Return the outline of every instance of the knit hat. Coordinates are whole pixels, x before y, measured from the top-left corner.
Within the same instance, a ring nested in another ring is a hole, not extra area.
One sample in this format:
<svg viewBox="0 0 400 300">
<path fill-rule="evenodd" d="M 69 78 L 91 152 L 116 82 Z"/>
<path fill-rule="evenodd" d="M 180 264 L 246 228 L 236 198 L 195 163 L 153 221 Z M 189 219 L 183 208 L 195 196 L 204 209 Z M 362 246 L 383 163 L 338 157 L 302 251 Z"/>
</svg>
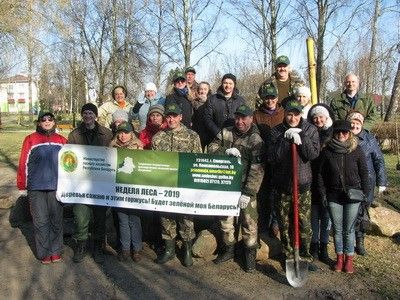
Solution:
<svg viewBox="0 0 400 300">
<path fill-rule="evenodd" d="M 297 88 L 296 93 L 295 91 L 296 96 L 302 95 L 308 98 L 309 99 L 311 99 L 311 92 L 309 88 L 305 86 L 301 86 Z"/>
<path fill-rule="evenodd" d="M 152 113 L 156 112 L 162 115 L 163 117 L 164 115 L 165 110 L 163 105 L 159 104 L 154 104 L 156 105 L 151 106 L 149 109 L 147 116 L 148 118 Z"/>
<path fill-rule="evenodd" d="M 315 107 L 311 109 L 310 113 L 311 117 L 317 116 L 321 115 L 327 117 L 325 118 L 330 118 L 330 115 L 328 109 L 322 106 L 318 105 L 317 106 L 313 106 Z"/>
<path fill-rule="evenodd" d="M 146 84 L 145 87 L 145 91 L 155 91 L 153 92 L 157 93 L 157 89 L 156 85 L 152 82 L 150 82 Z"/>
<path fill-rule="evenodd" d="M 43 111 L 39 113 L 37 121 L 39 121 L 45 116 L 49 116 L 54 119 L 55 119 L 54 113 L 53 115 L 51 112 L 45 111 Z"/>
<path fill-rule="evenodd" d="M 112 122 L 114 122 L 118 120 L 122 120 L 127 122 L 129 119 L 128 111 L 127 113 L 125 110 L 119 109 L 112 114 Z"/>
<path fill-rule="evenodd" d="M 236 86 L 236 80 L 237 80 L 235 75 L 231 74 L 232 73 L 229 73 L 225 74 L 222 78 L 221 82 L 222 82 L 226 79 L 231 79 L 234 83 Z"/>
<path fill-rule="evenodd" d="M 345 131 L 350 132 L 351 130 L 351 123 L 349 121 L 345 120 L 336 120 L 333 124 L 332 126 L 333 132 L 338 131 Z"/>
<path fill-rule="evenodd" d="M 123 121 L 125 122 L 121 122 L 117 127 L 116 130 L 117 133 L 121 131 L 128 132 L 132 132 L 133 130 L 133 128 L 131 124 L 127 122 Z"/>
<path fill-rule="evenodd" d="M 98 109 L 96 105 L 92 103 L 87 103 L 83 105 L 81 109 L 81 115 L 82 115 L 84 111 L 88 110 L 93 112 L 96 116 L 97 118 L 98 114 Z"/>
<path fill-rule="evenodd" d="M 354 120 L 358 120 L 361 124 L 362 126 L 364 121 L 364 117 L 360 112 L 356 111 L 353 111 L 355 112 L 351 112 L 346 119 L 349 121 Z"/>
<path fill-rule="evenodd" d="M 283 55 L 281 56 L 280 56 L 276 59 L 275 64 L 276 65 L 282 64 L 289 65 L 290 63 L 290 61 L 288 57 Z"/>
</svg>

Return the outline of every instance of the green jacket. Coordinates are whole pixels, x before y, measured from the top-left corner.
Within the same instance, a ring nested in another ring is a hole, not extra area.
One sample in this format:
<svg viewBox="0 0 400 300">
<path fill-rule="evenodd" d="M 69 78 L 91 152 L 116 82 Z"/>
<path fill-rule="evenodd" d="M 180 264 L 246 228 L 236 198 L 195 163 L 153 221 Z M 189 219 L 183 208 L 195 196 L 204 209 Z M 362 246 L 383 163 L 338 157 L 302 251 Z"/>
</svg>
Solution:
<svg viewBox="0 0 400 300">
<path fill-rule="evenodd" d="M 351 111 L 358 111 L 364 115 L 364 121 L 363 128 L 368 129 L 366 130 L 371 130 L 378 117 L 375 104 L 372 98 L 368 96 L 356 93 L 356 95 L 358 98 L 355 105 L 355 107 L 353 110 L 349 101 L 346 96 L 346 92 L 342 92 L 342 93 L 333 97 L 330 102 L 330 106 L 332 109 L 336 118 L 339 119 L 344 120 Z"/>
<path fill-rule="evenodd" d="M 197 133 L 192 130 L 181 124 L 181 128 L 176 131 L 169 130 L 161 131 L 154 135 L 152 139 L 151 145 L 151 149 L 155 150 L 164 151 L 178 152 L 195 153 L 202 153 L 202 149 L 199 137 Z"/>
<path fill-rule="evenodd" d="M 241 154 L 241 161 L 243 165 L 242 184 L 242 193 L 251 196 L 255 196 L 259 189 L 264 176 L 264 165 L 262 161 L 265 150 L 263 141 L 260 136 L 256 125 L 252 124 L 250 128 L 247 132 L 242 134 L 235 129 L 235 127 L 229 127 L 223 128 L 221 132 L 217 134 L 216 138 L 214 140 L 208 147 L 209 153 L 224 154 L 227 148 L 237 148 Z"/>
</svg>

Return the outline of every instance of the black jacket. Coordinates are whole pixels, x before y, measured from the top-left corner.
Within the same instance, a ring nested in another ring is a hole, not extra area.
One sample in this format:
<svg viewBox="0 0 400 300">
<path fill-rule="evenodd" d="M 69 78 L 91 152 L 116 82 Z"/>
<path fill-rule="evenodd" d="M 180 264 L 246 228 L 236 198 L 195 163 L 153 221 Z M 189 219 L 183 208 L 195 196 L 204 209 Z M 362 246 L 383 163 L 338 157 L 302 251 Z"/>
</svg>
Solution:
<svg viewBox="0 0 400 300">
<path fill-rule="evenodd" d="M 284 135 L 285 131 L 291 127 L 285 122 L 274 127 L 271 131 L 271 140 L 267 147 L 267 162 L 273 165 L 274 174 L 273 175 L 273 184 L 279 192 L 289 194 L 292 192 L 292 170 L 291 147 L 291 141 L 285 138 Z M 298 127 L 302 129 L 302 130 L 299 134 L 301 138 L 302 144 L 298 146 L 297 145 L 299 177 L 299 191 L 302 193 L 310 189 L 312 181 L 311 161 L 318 157 L 320 150 L 319 135 L 315 126 L 302 119 Z"/>
<path fill-rule="evenodd" d="M 165 107 L 170 104 L 177 104 L 182 110 L 182 122 L 187 128 L 191 128 L 192 127 L 192 123 L 193 109 L 192 104 L 190 100 L 188 100 L 187 96 L 181 95 L 177 92 L 176 88 L 174 88 L 173 93 L 172 93 L 166 97 Z"/>
<path fill-rule="evenodd" d="M 345 195 L 344 191 L 350 188 L 362 189 L 365 195 L 367 195 L 370 189 L 368 179 L 368 171 L 365 154 L 357 143 L 357 138 L 352 138 L 354 141 L 349 153 L 342 154 L 336 152 L 328 146 L 321 151 L 320 162 L 318 169 L 318 177 L 317 182 L 319 191 L 322 196 L 328 195 L 328 201 L 331 199 L 338 199 L 341 201 L 351 201 L 346 197 L 339 197 Z M 344 180 L 346 187 L 344 188 L 342 183 L 341 176 Z M 329 198 L 329 194 L 334 196 Z"/>
<path fill-rule="evenodd" d="M 246 104 L 244 99 L 238 93 L 237 88 L 230 99 L 226 99 L 222 92 L 221 86 L 217 91 L 217 93 L 213 95 L 207 100 L 206 105 L 204 118 L 206 126 L 210 135 L 210 139 L 213 140 L 222 128 L 232 126 L 234 125 L 234 114 L 238 107 L 243 104 Z"/>
</svg>

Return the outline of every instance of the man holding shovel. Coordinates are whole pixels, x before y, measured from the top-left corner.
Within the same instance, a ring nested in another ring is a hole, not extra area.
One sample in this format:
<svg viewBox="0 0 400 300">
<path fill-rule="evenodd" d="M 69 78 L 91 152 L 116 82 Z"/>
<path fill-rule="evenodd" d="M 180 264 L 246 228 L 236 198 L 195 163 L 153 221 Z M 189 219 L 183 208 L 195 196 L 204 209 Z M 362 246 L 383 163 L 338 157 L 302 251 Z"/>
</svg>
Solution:
<svg viewBox="0 0 400 300">
<path fill-rule="evenodd" d="M 318 157 L 320 150 L 319 138 L 317 128 L 313 125 L 302 119 L 302 107 L 300 103 L 294 100 L 287 102 L 284 108 L 284 122 L 271 129 L 271 141 L 268 145 L 267 161 L 274 165 L 274 174 L 273 183 L 276 189 L 281 196 L 281 200 L 276 203 L 276 209 L 279 227 L 281 234 L 281 242 L 285 259 L 292 259 L 294 256 L 293 241 L 293 232 L 297 226 L 300 230 L 300 256 L 311 263 L 313 257 L 310 255 L 309 248 L 312 233 L 310 224 L 311 214 L 311 194 L 310 189 L 312 180 L 311 165 L 310 161 Z M 298 224 L 294 224 L 293 219 L 293 196 L 298 193 L 298 207 L 299 215 Z M 293 181 L 298 182 L 297 191 L 293 188 Z M 315 265 L 309 264 L 309 270 L 316 270 Z M 297 161 L 297 165 L 293 169 L 293 161 Z M 291 149 L 294 149 L 294 157 Z"/>
</svg>

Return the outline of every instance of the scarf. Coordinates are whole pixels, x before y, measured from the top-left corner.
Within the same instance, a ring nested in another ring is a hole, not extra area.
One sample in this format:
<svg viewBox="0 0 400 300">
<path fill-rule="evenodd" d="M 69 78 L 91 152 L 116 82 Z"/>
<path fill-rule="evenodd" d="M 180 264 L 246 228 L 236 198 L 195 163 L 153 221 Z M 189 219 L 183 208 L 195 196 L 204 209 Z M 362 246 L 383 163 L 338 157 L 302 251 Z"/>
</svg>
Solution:
<svg viewBox="0 0 400 300">
<path fill-rule="evenodd" d="M 176 91 L 178 95 L 185 96 L 187 96 L 189 91 L 188 92 L 188 88 L 186 87 L 182 89 L 175 88 Z"/>
<path fill-rule="evenodd" d="M 343 154 L 349 153 L 352 145 L 352 141 L 350 138 L 347 140 L 343 142 L 341 142 L 335 138 L 332 138 L 328 143 L 327 145 L 332 151 L 336 153 Z"/>
</svg>

